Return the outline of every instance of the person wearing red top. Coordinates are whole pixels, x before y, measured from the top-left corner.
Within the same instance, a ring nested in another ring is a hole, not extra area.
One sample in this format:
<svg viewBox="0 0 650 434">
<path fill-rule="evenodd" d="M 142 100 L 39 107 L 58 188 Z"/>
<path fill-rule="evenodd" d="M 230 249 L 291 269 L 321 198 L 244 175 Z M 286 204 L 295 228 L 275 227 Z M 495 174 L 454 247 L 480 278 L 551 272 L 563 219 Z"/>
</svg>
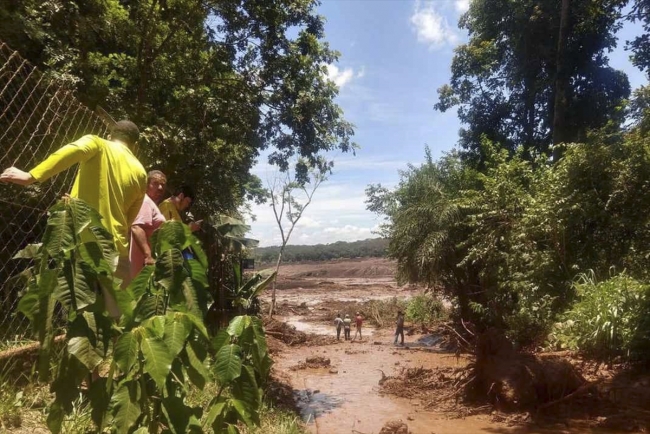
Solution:
<svg viewBox="0 0 650 434">
<path fill-rule="evenodd" d="M 354 336 L 353 340 L 356 340 L 357 334 L 359 335 L 359 339 L 362 340 L 362 333 L 361 331 L 363 322 L 363 318 L 360 313 L 361 312 L 356 312 L 355 322 L 356 326 L 355 336 Z"/>
</svg>

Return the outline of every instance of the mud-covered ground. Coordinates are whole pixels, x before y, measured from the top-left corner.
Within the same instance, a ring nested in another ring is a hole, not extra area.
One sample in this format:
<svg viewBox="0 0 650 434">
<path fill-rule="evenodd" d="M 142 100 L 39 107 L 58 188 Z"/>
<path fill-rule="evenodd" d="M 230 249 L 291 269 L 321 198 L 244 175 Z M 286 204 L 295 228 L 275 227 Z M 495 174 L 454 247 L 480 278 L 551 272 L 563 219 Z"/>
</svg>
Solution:
<svg viewBox="0 0 650 434">
<path fill-rule="evenodd" d="M 466 368 L 470 358 L 453 350 L 443 335 L 415 333 L 407 336 L 405 346 L 394 346 L 392 324 L 379 328 L 367 321 L 363 329 L 363 338 L 352 341 L 337 341 L 332 321 L 336 312 L 353 315 L 356 310 L 366 307 L 369 300 L 405 300 L 418 292 L 418 288 L 398 286 L 393 278 L 394 264 L 381 258 L 320 263 L 290 264 L 282 267 L 277 288 L 278 313 L 268 325 L 270 343 L 276 362 L 275 373 L 291 385 L 295 405 L 312 433 L 378 433 L 389 420 L 400 420 L 407 424 L 410 433 L 560 433 L 647 432 L 650 413 L 650 376 L 626 373 L 583 361 L 568 353 L 563 353 L 594 386 L 586 392 L 534 413 L 506 413 L 495 411 L 493 406 L 478 402 L 468 403 L 462 395 L 462 385 L 470 379 Z M 268 292 L 262 300 L 268 302 L 271 296 Z"/>
</svg>

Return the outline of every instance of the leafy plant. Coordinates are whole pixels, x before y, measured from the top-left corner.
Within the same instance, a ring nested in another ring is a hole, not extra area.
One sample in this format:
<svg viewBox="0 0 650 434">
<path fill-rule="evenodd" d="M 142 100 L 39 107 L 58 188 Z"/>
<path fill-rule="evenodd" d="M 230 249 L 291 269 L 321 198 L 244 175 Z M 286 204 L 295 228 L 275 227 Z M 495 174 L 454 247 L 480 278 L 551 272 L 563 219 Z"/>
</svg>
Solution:
<svg viewBox="0 0 650 434">
<path fill-rule="evenodd" d="M 409 300 L 406 310 L 406 317 L 415 322 L 419 323 L 424 326 L 429 325 L 436 320 L 441 318 L 444 313 L 444 307 L 441 301 L 430 293 L 425 294 L 419 294 Z"/>
<path fill-rule="evenodd" d="M 113 432 L 202 432 L 202 408 L 189 405 L 185 399 L 190 385 L 200 389 L 216 379 L 222 389 L 208 412 L 213 416 L 210 424 L 216 432 L 232 431 L 234 423 L 258 424 L 257 410 L 260 404 L 258 385 L 264 383 L 271 365 L 260 320 L 237 316 L 229 328 L 212 340 L 203 322 L 208 306 L 206 256 L 188 227 L 178 222 L 166 222 L 151 238 L 156 263 L 143 269 L 125 291 L 117 290 L 117 281 L 113 276 L 115 257 L 111 237 L 101 225 L 101 217 L 90 207 L 78 199 L 65 199 L 52 208 L 42 244 L 27 247 L 16 256 L 35 260 L 27 290 L 18 307 L 29 318 L 40 339 L 39 372 L 43 380 L 48 379 L 54 312 L 61 311 L 66 320 L 66 347 L 51 385 L 56 398 L 50 409 L 47 423 L 52 432 L 59 433 L 66 415 L 78 408 L 76 401 L 82 391 L 82 382 L 101 366 L 109 367 L 107 376 L 92 381 L 85 396 L 91 408 L 90 416 L 100 432 L 109 424 Z M 119 323 L 114 323 L 105 312 L 104 291 L 115 298 L 122 314 Z M 191 246 L 197 259 L 184 259 L 181 252 Z M 228 390 L 233 398 L 220 399 L 223 390 Z M 210 368 L 210 356 L 213 351 L 216 355 L 214 367 Z"/>
<path fill-rule="evenodd" d="M 594 272 L 580 275 L 575 285 L 579 300 L 564 314 L 564 321 L 557 324 L 551 338 L 552 342 L 559 346 L 582 351 L 601 360 L 611 361 L 615 356 L 623 356 L 627 358 L 634 356 L 644 356 L 644 353 L 634 354 L 635 348 L 650 337 L 650 327 L 645 319 L 650 301 L 650 285 L 642 283 L 623 273 L 601 282 L 597 282 Z"/>
</svg>

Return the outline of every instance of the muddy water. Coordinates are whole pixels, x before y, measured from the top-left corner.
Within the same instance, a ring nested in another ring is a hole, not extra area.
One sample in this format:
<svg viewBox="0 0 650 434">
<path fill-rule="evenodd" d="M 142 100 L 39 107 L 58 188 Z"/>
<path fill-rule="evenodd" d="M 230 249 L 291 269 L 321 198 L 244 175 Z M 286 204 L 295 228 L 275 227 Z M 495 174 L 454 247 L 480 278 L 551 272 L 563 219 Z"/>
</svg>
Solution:
<svg viewBox="0 0 650 434">
<path fill-rule="evenodd" d="M 450 354 L 426 351 L 422 344 L 412 343 L 410 348 L 393 347 L 390 336 L 381 331 L 373 339 L 358 343 L 343 342 L 339 344 L 326 346 L 295 348 L 284 354 L 277 361 L 279 369 L 289 374 L 294 389 L 298 406 L 310 432 L 319 434 L 358 433 L 365 434 L 378 433 L 387 421 L 398 419 L 406 422 L 412 434 L 449 434 L 482 433 L 514 434 L 591 433 L 609 431 L 595 431 L 585 427 L 564 425 L 540 427 L 532 426 L 512 426 L 493 421 L 489 415 L 479 415 L 458 419 L 449 419 L 447 415 L 432 409 L 425 409 L 425 403 L 419 401 L 380 395 L 378 383 L 383 373 L 391 375 L 405 367 L 456 366 L 463 361 Z M 332 367 L 338 373 L 331 373 L 329 368 L 294 370 L 289 369 L 308 357 L 317 355 L 330 358 Z M 373 344 L 381 341 L 381 345 Z"/>
</svg>

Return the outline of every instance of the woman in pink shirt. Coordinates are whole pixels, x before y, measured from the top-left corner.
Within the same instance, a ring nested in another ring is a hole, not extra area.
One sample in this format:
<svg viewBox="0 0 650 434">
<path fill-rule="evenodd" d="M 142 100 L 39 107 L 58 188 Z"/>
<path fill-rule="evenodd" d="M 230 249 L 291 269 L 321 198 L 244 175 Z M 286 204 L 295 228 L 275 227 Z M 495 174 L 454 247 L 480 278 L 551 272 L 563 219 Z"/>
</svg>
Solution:
<svg viewBox="0 0 650 434">
<path fill-rule="evenodd" d="M 144 267 L 146 265 L 152 265 L 156 262 L 153 258 L 149 241 L 154 231 L 160 227 L 165 220 L 165 218 L 158 208 L 157 204 L 161 202 L 165 194 L 166 176 L 160 171 L 155 170 L 148 173 L 147 191 L 141 208 L 136 218 L 131 227 L 130 257 L 131 273 L 131 277 L 135 278 Z"/>
</svg>

